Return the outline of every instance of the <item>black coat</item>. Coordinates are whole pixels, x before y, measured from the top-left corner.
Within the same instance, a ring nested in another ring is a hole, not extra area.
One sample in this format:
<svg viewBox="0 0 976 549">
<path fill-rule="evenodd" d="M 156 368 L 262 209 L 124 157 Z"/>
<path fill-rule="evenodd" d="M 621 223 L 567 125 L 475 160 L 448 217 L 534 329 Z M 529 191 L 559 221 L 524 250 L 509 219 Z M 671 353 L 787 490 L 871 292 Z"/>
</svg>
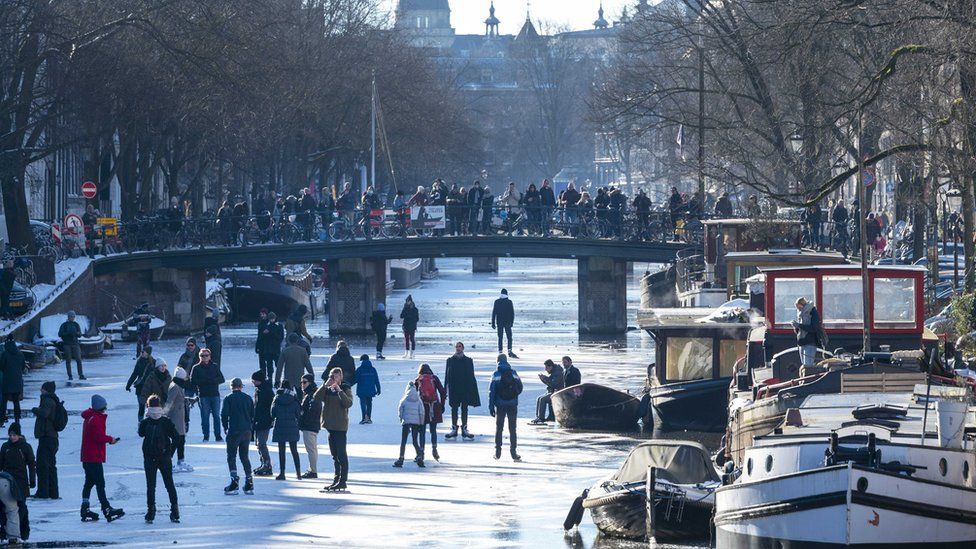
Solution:
<svg viewBox="0 0 976 549">
<path fill-rule="evenodd" d="M 0 372 L 2 372 L 2 392 L 6 394 L 22 394 L 24 389 L 23 374 L 26 364 L 26 360 L 23 354 L 17 347 L 15 342 L 11 341 L 7 341 L 4 346 L 4 351 L 0 357 Z"/>
<path fill-rule="evenodd" d="M 513 304 L 511 300 L 506 298 L 499 298 L 494 301 L 491 319 L 491 324 L 505 327 L 509 327 L 513 326 L 515 313 Z"/>
<path fill-rule="evenodd" d="M 221 422 L 224 429 L 228 434 L 234 434 L 250 432 L 254 421 L 254 403 L 251 397 L 241 391 L 233 391 L 231 394 L 224 398 L 221 410 Z"/>
<path fill-rule="evenodd" d="M 275 394 L 271 386 L 271 381 L 267 380 L 257 386 L 254 395 L 254 409 L 253 430 L 256 431 L 271 429 L 273 422 L 271 409 Z"/>
<path fill-rule="evenodd" d="M 405 305 L 402 310 L 400 316 L 402 320 L 402 330 L 405 332 L 412 332 L 416 331 L 419 320 L 419 309 L 415 306 L 409 307 Z"/>
<path fill-rule="evenodd" d="M 565 386 L 568 387 L 581 384 L 581 374 L 578 368 L 574 365 L 570 365 L 569 367 L 565 369 L 564 375 L 565 381 Z"/>
<path fill-rule="evenodd" d="M 284 337 L 284 329 L 282 325 L 276 321 L 272 324 L 269 320 L 259 321 L 258 328 L 258 335 L 255 344 L 255 352 L 260 355 L 264 355 L 275 358 L 279 355 Z"/>
<path fill-rule="evenodd" d="M 144 456 L 160 457 L 159 449 L 153 446 L 153 442 L 148 437 L 150 431 L 153 427 L 160 428 L 167 440 L 167 446 L 162 455 L 167 457 L 171 457 L 173 452 L 176 447 L 179 434 L 174 424 L 170 418 L 164 415 L 156 419 L 147 416 L 139 422 L 138 431 L 138 435 L 143 438 L 142 449 Z"/>
<path fill-rule="evenodd" d="M 319 432 L 321 428 L 321 424 L 322 402 L 316 401 L 313 397 L 317 387 L 313 384 L 309 384 L 305 389 L 301 407 L 302 413 L 299 425 L 301 431 L 306 431 Z"/>
<path fill-rule="evenodd" d="M 60 326 L 58 336 L 64 345 L 75 345 L 79 343 L 79 338 L 83 335 L 80 326 L 76 321 L 66 321 Z"/>
<path fill-rule="evenodd" d="M 542 205 L 548 207 L 552 207 L 556 205 L 556 201 L 553 189 L 550 187 L 543 187 L 539 189 Z"/>
<path fill-rule="evenodd" d="M 191 382 L 199 396 L 206 397 L 219 396 L 219 386 L 225 382 L 224 377 L 220 370 L 219 365 L 212 361 L 206 367 L 201 363 L 194 365 L 190 374 L 190 378 Z"/>
<path fill-rule="evenodd" d="M 16 480 L 24 498 L 29 493 L 29 489 L 36 485 L 36 462 L 33 450 L 22 436 L 16 443 L 8 441 L 3 443 L 0 447 L 0 471 L 8 473 Z"/>
<path fill-rule="evenodd" d="M 474 372 L 473 360 L 469 357 L 464 355 L 460 356 L 453 355 L 446 360 L 446 370 L 444 378 L 444 384 L 448 394 L 448 399 L 450 407 L 457 407 L 465 404 L 472 407 L 477 407 L 481 405 L 477 382 Z"/>
<path fill-rule="evenodd" d="M 387 315 L 384 311 L 375 310 L 372 314 L 370 320 L 371 327 L 374 332 L 378 334 L 386 334 L 388 325 L 392 322 L 392 317 Z"/>
<path fill-rule="evenodd" d="M 41 394 L 39 405 L 32 410 L 35 416 L 34 437 L 38 439 L 44 437 L 58 437 L 58 432 L 54 425 L 54 418 L 57 407 L 58 399 L 56 394 Z"/>
<path fill-rule="evenodd" d="M 144 357 L 140 356 L 136 361 L 133 370 L 128 379 L 125 388 L 127 392 L 133 387 L 135 387 L 138 395 L 141 391 L 146 375 L 155 369 L 155 360 L 152 356 Z"/>
<path fill-rule="evenodd" d="M 348 347 L 339 347 L 331 357 L 325 369 L 321 375 L 321 379 L 326 380 L 333 368 L 340 368 L 343 373 L 343 382 L 351 385 L 355 383 L 355 362 L 349 351 Z"/>
<path fill-rule="evenodd" d="M 272 435 L 272 442 L 298 442 L 301 436 L 299 426 L 302 413 L 301 406 L 293 393 L 279 389 L 274 399 L 272 407 L 272 416 L 274 419 L 274 425 Z"/>
</svg>

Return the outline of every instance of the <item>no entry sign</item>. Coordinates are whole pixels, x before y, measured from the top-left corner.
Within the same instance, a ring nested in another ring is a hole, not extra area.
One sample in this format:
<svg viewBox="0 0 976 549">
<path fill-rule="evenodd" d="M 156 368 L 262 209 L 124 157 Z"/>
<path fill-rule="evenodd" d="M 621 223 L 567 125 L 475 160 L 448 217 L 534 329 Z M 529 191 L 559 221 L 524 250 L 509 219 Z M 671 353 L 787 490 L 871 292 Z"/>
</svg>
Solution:
<svg viewBox="0 0 976 549">
<path fill-rule="evenodd" d="M 97 189 L 96 184 L 90 181 L 85 181 L 81 187 L 82 195 L 87 199 L 92 199 L 97 195 Z"/>
</svg>

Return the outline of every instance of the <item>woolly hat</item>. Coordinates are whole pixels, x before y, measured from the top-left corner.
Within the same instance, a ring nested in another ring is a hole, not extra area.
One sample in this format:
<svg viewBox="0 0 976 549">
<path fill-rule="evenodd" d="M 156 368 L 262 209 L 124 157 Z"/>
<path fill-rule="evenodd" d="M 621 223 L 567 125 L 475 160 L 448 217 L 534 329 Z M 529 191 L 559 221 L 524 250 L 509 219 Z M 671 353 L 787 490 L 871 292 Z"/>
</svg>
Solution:
<svg viewBox="0 0 976 549">
<path fill-rule="evenodd" d="M 175 371 L 173 375 L 174 379 L 180 379 L 184 380 L 187 379 L 187 373 L 185 369 L 181 367 L 178 366 Z"/>
<path fill-rule="evenodd" d="M 47 393 L 52 394 L 56 391 L 56 385 L 54 381 L 48 381 L 42 384 L 41 389 Z"/>
<path fill-rule="evenodd" d="M 501 294 L 504 295 L 508 296 L 508 292 L 507 289 L 503 288 L 501 291 Z"/>
<path fill-rule="evenodd" d="M 98 394 L 94 394 L 91 398 L 91 408 L 98 411 L 105 410 L 107 407 L 107 402 L 105 398 Z"/>
<path fill-rule="evenodd" d="M 68 319 L 72 319 L 76 317 L 76 315 L 75 311 L 71 310 L 69 310 L 66 315 Z"/>
<path fill-rule="evenodd" d="M 18 422 L 14 422 L 9 426 L 8 431 L 8 435 L 15 435 L 22 436 L 21 427 Z"/>
<path fill-rule="evenodd" d="M 385 311 L 385 304 L 383 303 L 379 303 L 377 306 L 377 310 L 382 312 Z"/>
<path fill-rule="evenodd" d="M 259 370 L 252 373 L 251 378 L 252 381 L 257 381 L 262 382 L 266 381 L 267 377 L 264 371 Z"/>
</svg>

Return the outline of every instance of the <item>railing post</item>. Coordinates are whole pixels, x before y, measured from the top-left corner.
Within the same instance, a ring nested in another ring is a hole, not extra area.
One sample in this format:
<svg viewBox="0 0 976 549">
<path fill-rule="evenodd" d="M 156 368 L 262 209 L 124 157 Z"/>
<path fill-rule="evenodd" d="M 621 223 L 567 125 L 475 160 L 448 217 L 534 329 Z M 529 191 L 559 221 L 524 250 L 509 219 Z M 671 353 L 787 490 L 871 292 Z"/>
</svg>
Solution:
<svg viewBox="0 0 976 549">
<path fill-rule="evenodd" d="M 646 520 L 646 534 L 645 539 L 651 547 L 656 546 L 655 536 L 656 528 L 656 517 L 654 491 L 656 483 L 656 468 L 651 465 L 648 469 L 645 488 Z"/>
</svg>

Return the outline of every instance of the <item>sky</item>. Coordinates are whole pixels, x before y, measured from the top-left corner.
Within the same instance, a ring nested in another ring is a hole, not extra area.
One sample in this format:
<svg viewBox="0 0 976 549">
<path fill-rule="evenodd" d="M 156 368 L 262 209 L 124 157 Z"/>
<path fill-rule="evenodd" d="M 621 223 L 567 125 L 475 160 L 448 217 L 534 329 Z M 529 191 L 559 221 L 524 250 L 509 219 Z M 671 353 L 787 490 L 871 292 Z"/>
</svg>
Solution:
<svg viewBox="0 0 976 549">
<path fill-rule="evenodd" d="M 565 27 L 574 30 L 589 29 L 596 18 L 600 0 L 531 0 L 529 8 L 533 21 L 551 23 L 557 28 Z M 456 28 L 458 34 L 483 34 L 485 29 L 483 21 L 488 17 L 490 0 L 450 0 L 452 25 Z M 495 0 L 496 15 L 501 21 L 500 30 L 501 34 L 516 34 L 524 23 L 526 12 L 526 0 Z M 612 24 L 619 16 L 624 6 L 636 4 L 636 0 L 604 0 L 605 18 Z M 393 11 L 396 5 L 396 0 L 384 0 L 388 10 Z"/>
</svg>

